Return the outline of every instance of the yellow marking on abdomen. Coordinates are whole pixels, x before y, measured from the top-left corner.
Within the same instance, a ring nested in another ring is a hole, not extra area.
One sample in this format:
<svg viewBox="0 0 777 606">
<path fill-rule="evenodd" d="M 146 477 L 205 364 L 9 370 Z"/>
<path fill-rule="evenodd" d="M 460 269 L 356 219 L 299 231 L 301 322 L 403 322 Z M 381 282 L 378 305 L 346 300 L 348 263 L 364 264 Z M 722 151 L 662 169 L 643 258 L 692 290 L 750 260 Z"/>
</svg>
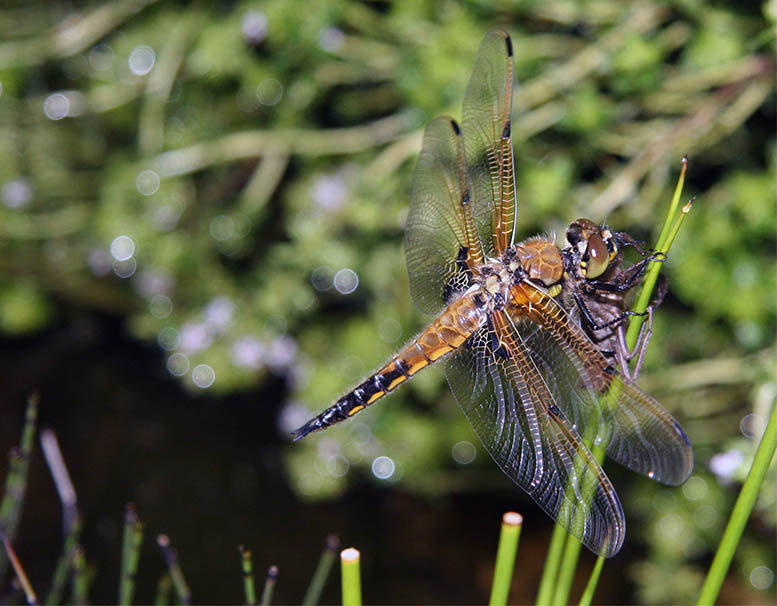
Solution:
<svg viewBox="0 0 777 606">
<path fill-rule="evenodd" d="M 407 376 L 399 376 L 390 383 L 387 388 L 387 391 L 390 391 L 403 382 L 407 380 Z"/>
<path fill-rule="evenodd" d="M 376 392 L 369 398 L 365 404 L 368 405 L 372 404 L 373 402 L 386 394 L 386 391 L 379 391 L 377 392 Z"/>
</svg>

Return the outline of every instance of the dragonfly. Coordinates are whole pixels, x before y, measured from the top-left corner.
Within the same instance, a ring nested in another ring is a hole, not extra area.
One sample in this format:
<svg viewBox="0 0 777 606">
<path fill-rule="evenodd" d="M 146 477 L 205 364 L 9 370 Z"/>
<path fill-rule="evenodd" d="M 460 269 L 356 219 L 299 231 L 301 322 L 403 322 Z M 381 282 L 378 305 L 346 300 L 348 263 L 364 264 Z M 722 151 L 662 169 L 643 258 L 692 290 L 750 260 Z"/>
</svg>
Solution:
<svg viewBox="0 0 777 606">
<path fill-rule="evenodd" d="M 418 307 L 435 318 L 386 364 L 293 433 L 295 441 L 350 418 L 438 361 L 444 361 L 446 377 L 454 396 L 483 445 L 500 469 L 550 516 L 595 553 L 609 558 L 619 552 L 625 537 L 625 515 L 618 494 L 585 440 L 606 448 L 606 455 L 628 468 L 666 484 L 679 485 L 689 477 L 693 464 L 692 444 L 678 422 L 658 402 L 620 374 L 615 364 L 584 330 L 580 302 L 590 311 L 596 286 L 611 285 L 616 293 L 628 290 L 630 277 L 618 273 L 619 257 L 611 252 L 601 231 L 580 232 L 580 238 L 561 250 L 550 236 L 534 236 L 516 243 L 515 236 L 519 207 L 516 197 L 511 121 L 514 74 L 513 45 L 506 31 L 490 31 L 481 43 L 463 101 L 461 126 L 450 117 L 438 117 L 427 126 L 413 179 L 404 241 L 411 296 Z M 603 277 L 587 290 L 582 281 Z M 597 327 L 601 318 L 595 312 L 590 316 Z M 612 262 L 616 276 L 605 273 Z"/>
<path fill-rule="evenodd" d="M 627 297 L 641 282 L 651 261 L 664 261 L 665 255 L 645 250 L 629 233 L 612 231 L 606 224 L 599 225 L 588 219 L 581 218 L 570 224 L 566 231 L 566 248 L 562 250 L 565 272 L 560 298 L 563 305 L 604 355 L 615 359 L 621 375 L 633 382 L 638 376 L 652 332 L 653 311 L 663 300 L 667 291 L 667 282 L 661 274 L 645 313 L 639 313 L 628 310 Z M 642 324 L 635 345 L 630 349 L 625 341 L 629 317 L 645 315 L 648 320 Z M 624 252 L 627 246 L 634 248 L 642 258 L 631 266 L 624 266 Z M 634 370 L 630 370 L 629 363 L 636 358 Z"/>
</svg>

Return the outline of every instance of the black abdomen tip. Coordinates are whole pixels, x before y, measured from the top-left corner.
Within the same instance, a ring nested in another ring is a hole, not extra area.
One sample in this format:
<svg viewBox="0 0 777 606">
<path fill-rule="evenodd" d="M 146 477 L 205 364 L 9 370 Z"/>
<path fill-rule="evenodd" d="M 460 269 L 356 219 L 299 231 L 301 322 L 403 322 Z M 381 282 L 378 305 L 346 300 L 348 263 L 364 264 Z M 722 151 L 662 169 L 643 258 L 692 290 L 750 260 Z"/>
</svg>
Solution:
<svg viewBox="0 0 777 606">
<path fill-rule="evenodd" d="M 291 432 L 292 438 L 295 442 L 300 440 L 309 434 L 321 428 L 318 419 L 314 418 L 309 421 L 302 426 L 295 430 Z"/>
</svg>

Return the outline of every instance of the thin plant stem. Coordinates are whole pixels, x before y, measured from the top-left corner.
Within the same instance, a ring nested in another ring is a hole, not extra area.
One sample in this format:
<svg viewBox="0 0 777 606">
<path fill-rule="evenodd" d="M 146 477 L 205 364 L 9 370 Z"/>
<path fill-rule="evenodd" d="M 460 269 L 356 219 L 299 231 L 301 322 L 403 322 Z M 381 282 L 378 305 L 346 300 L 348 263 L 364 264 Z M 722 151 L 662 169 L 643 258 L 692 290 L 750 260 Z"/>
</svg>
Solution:
<svg viewBox="0 0 777 606">
<path fill-rule="evenodd" d="M 681 171 L 660 233 L 655 246 L 656 252 L 666 256 L 677 234 L 685 216 L 690 210 L 692 201 L 685 205 L 678 216 L 677 210 L 685 181 L 688 165 L 688 155 L 682 157 Z M 634 304 L 632 311 L 638 314 L 645 314 L 662 266 L 660 261 L 654 260 L 649 265 L 638 297 Z M 634 347 L 638 339 L 640 330 L 644 321 L 644 315 L 632 316 L 636 321 L 630 321 L 626 333 L 626 342 L 629 349 Z"/>
<path fill-rule="evenodd" d="M 261 601 L 261 606 L 270 606 L 273 592 L 276 584 L 279 572 L 278 567 L 272 564 L 268 570 L 262 594 Z"/>
<path fill-rule="evenodd" d="M 125 508 L 125 518 L 119 592 L 119 599 L 118 603 L 122 606 L 127 606 L 131 604 L 135 586 L 135 582 L 143 536 L 143 524 L 138 518 L 134 505 L 130 502 Z"/>
<path fill-rule="evenodd" d="M 589 580 L 580 600 L 580 606 L 590 606 L 601 572 L 605 558 L 600 555 L 597 559 L 592 572 L 589 578 Z"/>
<path fill-rule="evenodd" d="M 157 590 L 154 602 L 155 606 L 165 606 L 170 603 L 170 596 L 172 588 L 172 581 L 169 574 L 166 573 L 160 576 L 157 586 Z"/>
<path fill-rule="evenodd" d="M 22 587 L 26 597 L 27 603 L 31 605 L 38 604 L 38 598 L 12 546 L 5 533 L 0 529 L 0 534 L 4 547 L 4 551 L 12 565 L 15 575 Z"/>
<path fill-rule="evenodd" d="M 341 564 L 342 596 L 343 606 L 361 606 L 362 602 L 360 574 L 360 552 L 354 548 L 348 548 L 340 552 Z"/>
<path fill-rule="evenodd" d="M 72 586 L 72 600 L 74 604 L 88 604 L 89 573 L 83 548 L 80 544 L 75 546 L 72 556 L 73 577 Z"/>
<path fill-rule="evenodd" d="M 647 309 L 663 263 L 654 259 L 650 264 L 646 272 L 642 287 L 632 310 L 638 314 L 643 314 Z M 670 223 L 670 227 L 664 240 L 655 251 L 665 257 L 672 245 L 686 216 L 690 212 L 694 199 L 690 199 L 682 208 L 680 213 L 670 221 L 669 215 L 666 220 Z M 644 320 L 644 315 L 633 316 L 634 321 L 630 322 L 626 334 L 626 342 L 629 348 L 633 348 L 637 341 L 642 324 Z"/>
<path fill-rule="evenodd" d="M 339 538 L 332 534 L 327 537 L 321 557 L 302 601 L 302 606 L 313 606 L 318 603 L 334 562 L 336 552 L 339 547 Z"/>
<path fill-rule="evenodd" d="M 19 519 L 25 500 L 30 459 L 34 443 L 37 423 L 39 397 L 36 391 L 29 398 L 19 447 L 12 449 L 9 456 L 9 468 L 6 479 L 2 502 L 0 506 L 0 527 L 10 543 L 15 540 Z M 0 580 L 4 575 L 8 561 L 5 551 L 0 550 Z"/>
<path fill-rule="evenodd" d="M 243 578 L 245 600 L 246 606 L 255 606 L 257 602 L 255 582 L 252 561 L 252 553 L 250 549 L 248 549 L 241 545 L 239 549 L 241 556 L 241 566 Z"/>
<path fill-rule="evenodd" d="M 701 590 L 697 604 L 701 606 L 706 606 L 714 604 L 729 567 L 747 521 L 751 513 L 767 471 L 777 449 L 777 405 L 773 405 L 769 420 L 756 452 L 752 465 L 737 499 L 720 543 Z"/>
<path fill-rule="evenodd" d="M 52 576 L 51 586 L 45 600 L 46 605 L 60 604 L 68 578 L 68 574 L 72 567 L 74 552 L 80 539 L 81 523 L 80 515 L 71 527 L 64 541 L 62 553 L 59 558 Z"/>
<path fill-rule="evenodd" d="M 544 566 L 536 601 L 537 606 L 549 606 L 553 597 L 554 590 L 562 555 L 564 551 L 564 547 L 567 541 L 570 536 L 561 524 L 555 523 L 548 552 Z"/>
<path fill-rule="evenodd" d="M 495 569 L 489 602 L 489 606 L 506 606 L 515 564 L 515 558 L 518 546 L 523 520 L 522 516 L 515 512 L 508 512 L 503 515 L 497 551 Z"/>
<path fill-rule="evenodd" d="M 573 536 L 570 535 L 565 544 L 564 550 L 556 582 L 556 586 L 551 603 L 554 606 L 562 606 L 567 604 L 579 556 L 582 543 Z"/>
<path fill-rule="evenodd" d="M 682 159 L 681 170 L 669 208 L 667 212 L 662 230 L 656 242 L 656 249 L 660 249 L 664 244 L 671 228 L 672 222 L 676 214 L 685 180 L 688 164 L 688 158 L 686 154 Z"/>
<path fill-rule="evenodd" d="M 63 533 L 66 537 L 71 527 L 78 518 L 77 495 L 61 451 L 55 432 L 49 428 L 45 428 L 41 431 L 40 440 L 41 447 L 61 502 L 63 521 Z"/>
<path fill-rule="evenodd" d="M 566 604 L 568 600 L 582 544 L 575 536 L 568 534 L 564 546 L 557 572 L 554 576 L 552 589 L 552 593 L 548 602 L 554 606 Z M 583 442 L 590 450 L 594 458 L 601 464 L 605 457 L 605 450 L 602 445 L 607 443 L 609 436 L 602 431 L 606 428 L 597 422 L 596 435 L 591 435 L 593 424 L 588 423 L 585 428 L 588 433 L 581 436 Z M 592 482 L 584 489 L 584 496 L 586 504 L 591 502 L 596 485 Z M 580 472 L 579 465 L 580 461 L 577 457 L 575 465 L 578 473 Z M 576 517 L 583 514 L 577 510 L 572 514 Z M 608 406 L 612 405 L 612 399 L 605 404 Z M 608 393 L 608 397 L 612 398 L 612 390 Z"/>
<path fill-rule="evenodd" d="M 159 546 L 167 566 L 169 574 L 178 597 L 179 602 L 186 605 L 191 604 L 191 591 L 186 581 L 179 563 L 177 551 L 171 546 L 169 537 L 163 534 L 158 536 L 157 542 Z"/>
<path fill-rule="evenodd" d="M 117 603 L 122 606 L 129 603 L 127 600 L 128 585 L 127 581 L 128 573 L 129 560 L 132 541 L 132 532 L 134 528 L 134 524 L 137 518 L 133 505 L 128 503 L 125 508 L 122 544 L 122 554 L 120 568 L 119 590 Z"/>
</svg>

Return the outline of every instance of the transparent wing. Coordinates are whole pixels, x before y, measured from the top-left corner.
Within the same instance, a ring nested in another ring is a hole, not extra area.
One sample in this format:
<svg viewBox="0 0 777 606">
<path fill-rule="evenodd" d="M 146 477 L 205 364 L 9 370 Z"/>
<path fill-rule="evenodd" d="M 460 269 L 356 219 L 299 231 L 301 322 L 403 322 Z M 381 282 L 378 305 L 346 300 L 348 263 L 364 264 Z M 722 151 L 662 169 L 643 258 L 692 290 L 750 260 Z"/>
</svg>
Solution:
<svg viewBox="0 0 777 606">
<path fill-rule="evenodd" d="M 610 482 L 593 456 L 555 404 L 552 396 L 518 335 L 500 312 L 493 315 L 489 325 L 479 330 L 447 362 L 446 375 L 454 395 L 484 446 L 504 473 L 523 489 L 550 517 L 563 526 L 595 553 L 610 557 L 620 549 L 625 535 L 625 517 L 619 500 Z"/>
<path fill-rule="evenodd" d="M 690 441 L 678 422 L 652 397 L 621 377 L 555 300 L 528 284 L 519 284 L 513 290 L 532 291 L 531 313 L 525 307 L 515 310 L 513 315 L 519 322 L 529 314 L 536 322 L 521 321 L 518 330 L 532 354 L 537 367 L 564 414 L 585 436 L 597 434 L 608 440 L 607 455 L 627 468 L 669 485 L 683 484 L 693 469 L 693 454 Z"/>
<path fill-rule="evenodd" d="M 405 234 L 405 251 L 412 298 L 420 309 L 428 313 L 437 313 L 455 293 L 466 288 L 468 281 L 466 273 L 469 267 L 484 263 L 483 248 L 478 236 L 471 207 L 471 192 L 459 127 L 451 118 L 441 117 L 431 122 L 425 131 L 422 148 L 416 166 L 411 191 L 411 199 Z"/>
<path fill-rule="evenodd" d="M 488 255 L 499 255 L 512 244 L 516 210 L 515 185 L 511 131 L 512 98 L 514 79 L 514 60 L 511 39 L 505 31 L 495 30 L 487 34 L 480 46 L 463 102 L 462 127 L 475 201 L 475 217 L 482 240 L 486 246 Z"/>
</svg>

